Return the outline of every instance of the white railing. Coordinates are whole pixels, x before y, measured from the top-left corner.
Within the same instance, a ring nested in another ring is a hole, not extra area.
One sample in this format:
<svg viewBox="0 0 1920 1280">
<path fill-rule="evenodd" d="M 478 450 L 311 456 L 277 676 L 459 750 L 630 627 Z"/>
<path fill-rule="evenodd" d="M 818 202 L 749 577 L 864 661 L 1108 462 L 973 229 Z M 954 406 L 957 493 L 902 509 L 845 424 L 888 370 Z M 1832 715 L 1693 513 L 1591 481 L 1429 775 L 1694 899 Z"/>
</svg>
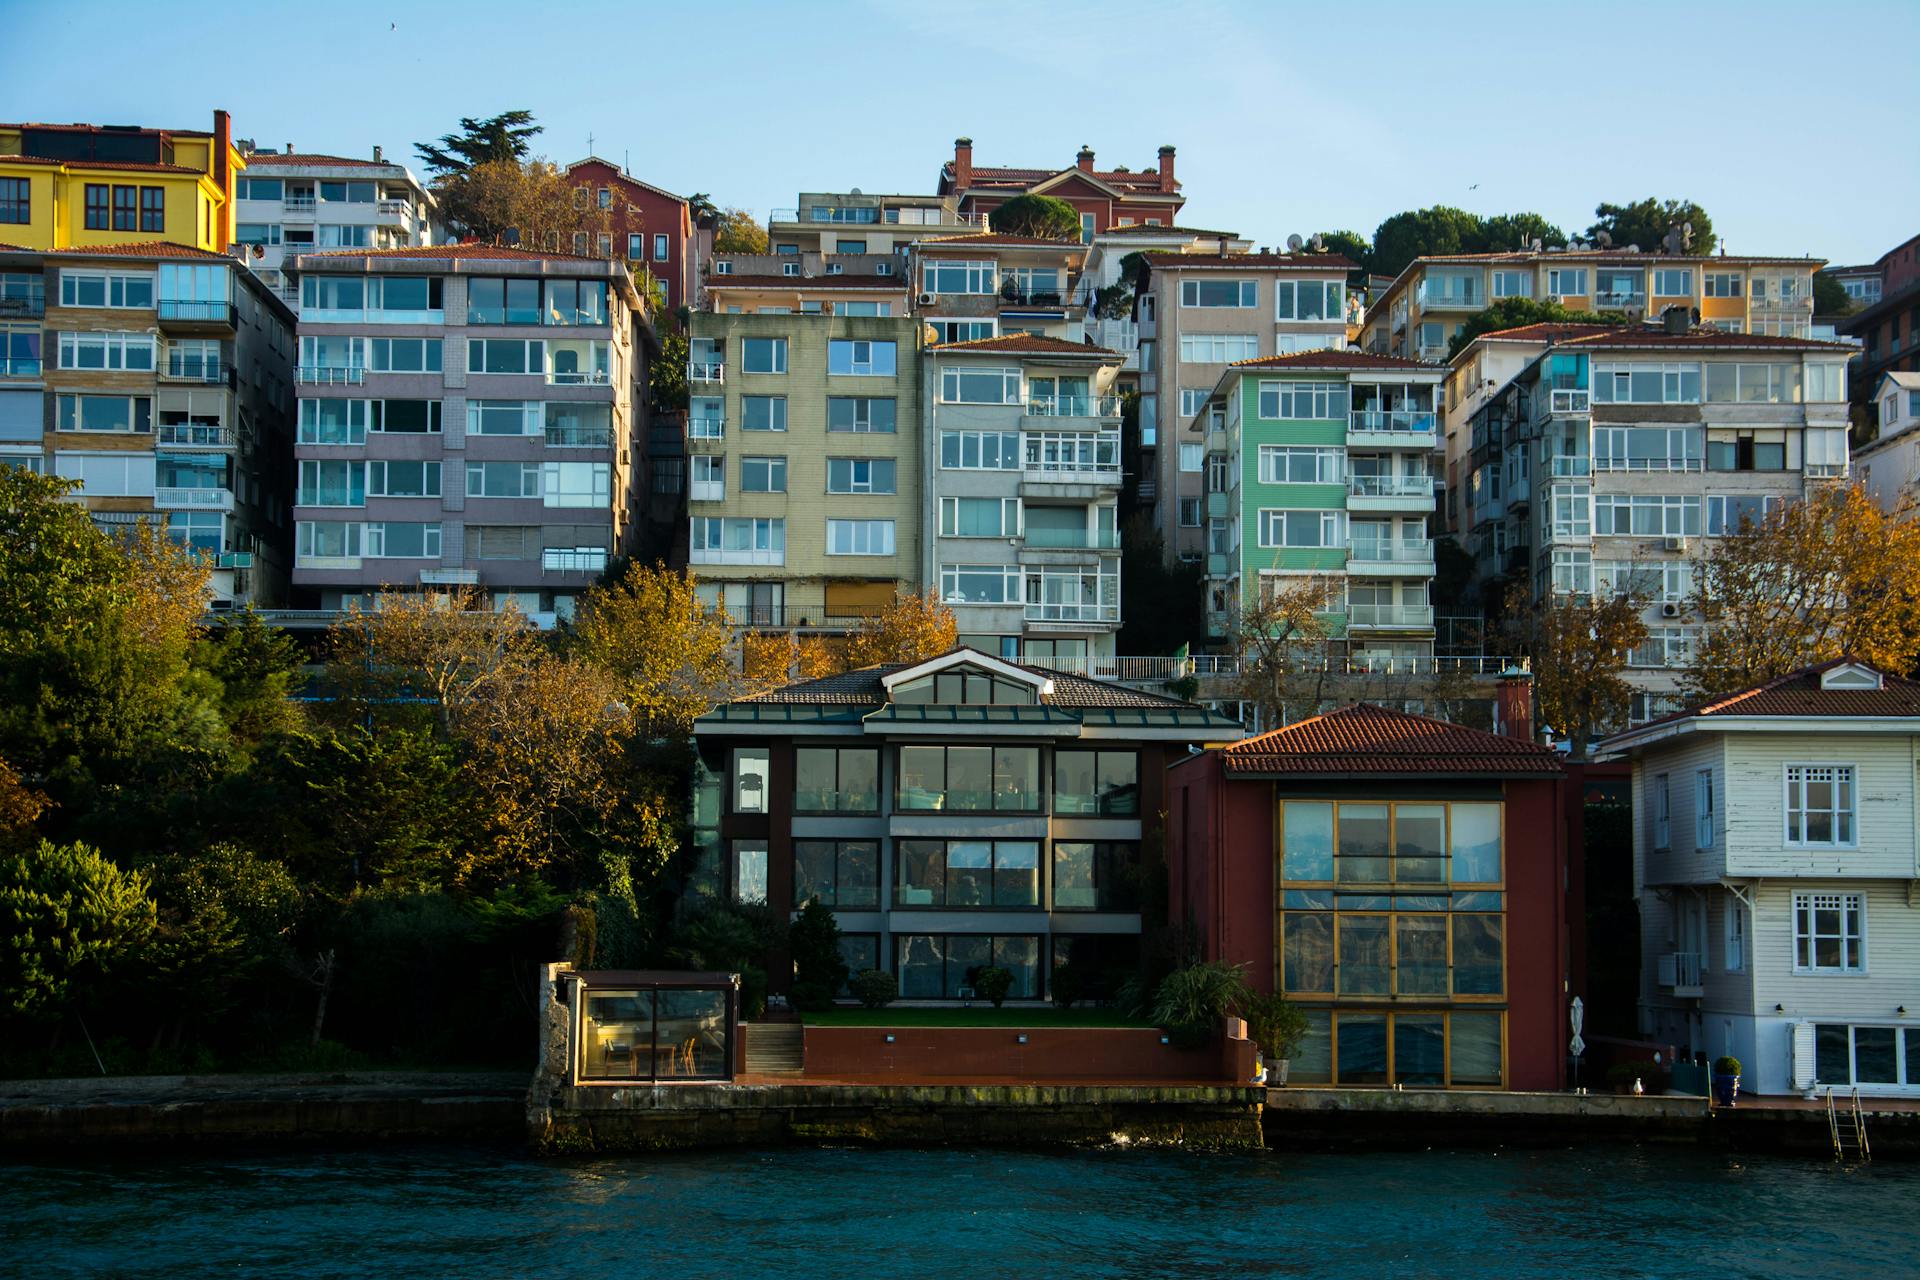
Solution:
<svg viewBox="0 0 1920 1280">
<path fill-rule="evenodd" d="M 153 503 L 156 509 L 186 509 L 232 511 L 234 504 L 234 496 L 231 490 L 222 488 L 178 487 L 156 487 Z"/>
<path fill-rule="evenodd" d="M 776 566 L 784 564 L 784 549 L 721 549 L 695 548 L 690 551 L 689 562 L 697 564 L 748 565 L 769 565 Z"/>
<path fill-rule="evenodd" d="M 1484 308 L 1487 304 L 1486 296 L 1478 292 L 1443 292 L 1436 291 L 1423 294 L 1421 304 L 1424 308 Z"/>
<path fill-rule="evenodd" d="M 1386 605 L 1355 603 L 1348 606 L 1348 621 L 1350 626 L 1407 627 L 1432 627 L 1434 620 L 1434 611 L 1432 605 Z"/>
<path fill-rule="evenodd" d="M 1355 432 L 1371 432 L 1431 434 L 1435 431 L 1436 414 L 1431 410 L 1354 410 L 1351 415 L 1351 430 Z"/>
<path fill-rule="evenodd" d="M 1389 498 L 1430 498 L 1433 494 L 1435 485 L 1431 476 L 1407 476 L 1401 477 L 1353 475 L 1348 477 L 1348 491 L 1351 496 Z"/>
<path fill-rule="evenodd" d="M 1590 391 L 1583 389 L 1553 389 L 1550 395 L 1550 411 L 1554 414 L 1580 414 L 1590 412 Z"/>
<path fill-rule="evenodd" d="M 605 370 L 585 370 L 583 371 L 548 371 L 545 376 L 546 383 L 550 385 L 592 385 L 599 386 L 610 385 L 611 377 L 610 372 Z"/>
<path fill-rule="evenodd" d="M 1430 538 L 1393 541 L 1357 541 L 1350 547 L 1350 561 L 1372 563 L 1431 563 L 1434 558 L 1434 545 Z"/>
<path fill-rule="evenodd" d="M 1040 603 L 1028 602 L 1025 607 L 1025 618 L 1030 621 L 1119 623 L 1120 611 L 1118 604 L 1082 603 Z"/>
<path fill-rule="evenodd" d="M 717 502 L 725 500 L 725 481 L 691 481 L 688 496 L 690 501 L 699 502 Z"/>
<path fill-rule="evenodd" d="M 1595 294 L 1595 306 L 1601 308 L 1644 308 L 1648 298 L 1644 291 L 1608 291 Z"/>
<path fill-rule="evenodd" d="M 283 210 L 286 215 L 311 217 L 317 212 L 317 200 L 313 197 L 307 197 L 287 196 L 283 202 Z"/>
<path fill-rule="evenodd" d="M 400 200 L 384 199 L 378 202 L 379 214 L 384 217 L 394 217 L 405 218 L 411 214 L 413 207 L 410 201 Z"/>
<path fill-rule="evenodd" d="M 182 359 L 176 354 L 171 354 L 162 376 L 172 380 L 192 381 L 213 384 L 225 381 L 225 370 L 218 360 L 209 361 L 202 359 Z"/>
<path fill-rule="evenodd" d="M 1125 683 L 1162 683 L 1191 676 L 1204 681 L 1232 678 L 1240 675 L 1241 663 L 1236 654 L 1200 654 L 1184 658 L 1169 656 L 1082 656 L 1020 659 L 1028 665 L 1063 673 Z M 1335 674 L 1387 674 L 1426 678 L 1442 672 L 1487 677 L 1522 666 L 1520 658 L 1496 656 L 1446 657 L 1364 656 L 1334 657 L 1324 660 L 1320 668 Z"/>
<path fill-rule="evenodd" d="M 717 417 L 698 416 L 689 418 L 688 435 L 693 439 L 710 439 L 716 440 L 724 438 L 724 420 Z"/>
<path fill-rule="evenodd" d="M 1699 989 L 1702 984 L 1701 978 L 1703 955 L 1695 952 L 1673 952 L 1657 956 L 1658 986 L 1675 989 L 1690 988 Z"/>
<path fill-rule="evenodd" d="M 542 562 L 543 572 L 603 572 L 607 566 L 608 554 L 604 549 L 583 548 L 548 548 L 543 551 Z"/>
<path fill-rule="evenodd" d="M 1118 433 L 1028 432 L 1023 438 L 1023 470 L 1028 478 L 1063 482 L 1118 481 L 1121 475 L 1120 442 Z"/>
<path fill-rule="evenodd" d="M 310 366 L 302 365 L 296 368 L 296 382 L 329 385 L 364 385 L 366 370 L 362 367 Z"/>
<path fill-rule="evenodd" d="M 1031 396 L 1026 403 L 1025 413 L 1030 416 L 1081 417 L 1119 417 L 1121 412 L 1120 398 L 1116 396 L 1059 396 Z"/>
<path fill-rule="evenodd" d="M 719 382 L 724 381 L 724 364 L 720 361 L 690 361 L 688 367 L 688 377 L 690 381 Z"/>
<path fill-rule="evenodd" d="M 162 423 L 156 429 L 156 442 L 161 445 L 220 448 L 234 446 L 234 436 L 225 426 L 198 423 L 170 424 Z"/>
</svg>

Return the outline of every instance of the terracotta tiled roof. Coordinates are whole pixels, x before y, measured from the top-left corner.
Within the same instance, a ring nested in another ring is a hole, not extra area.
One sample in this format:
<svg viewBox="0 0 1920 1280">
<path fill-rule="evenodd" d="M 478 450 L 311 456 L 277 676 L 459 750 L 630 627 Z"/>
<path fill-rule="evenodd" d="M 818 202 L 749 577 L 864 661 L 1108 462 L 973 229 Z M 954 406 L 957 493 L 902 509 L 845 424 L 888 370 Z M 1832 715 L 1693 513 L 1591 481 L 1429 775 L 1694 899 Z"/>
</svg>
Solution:
<svg viewBox="0 0 1920 1280">
<path fill-rule="evenodd" d="M 118 171 L 155 172 L 200 175 L 206 171 L 197 168 L 153 162 L 121 161 L 52 158 L 28 155 L 7 154 L 0 156 L 0 164 L 22 164 L 83 169 L 100 169 Z"/>
<path fill-rule="evenodd" d="M 404 164 L 397 160 L 379 160 L 314 153 L 257 152 L 247 158 L 247 168 L 252 169 L 290 167 L 360 167 L 403 168 Z"/>
<path fill-rule="evenodd" d="M 1802 669 L 1757 686 L 1648 722 L 1658 724 L 1697 718 L 1717 718 L 1757 716 L 1790 716 L 1859 718 L 1920 716 L 1920 682 L 1881 672 L 1881 689 L 1821 689 L 1821 675 L 1837 666 L 1855 665 L 1877 670 L 1861 660 L 1843 657 Z"/>
<path fill-rule="evenodd" d="M 1244 239 L 1236 232 L 1211 229 L 1203 229 L 1177 225 L 1152 225 L 1137 223 L 1123 226 L 1119 225 L 1111 226 L 1095 234 L 1100 235 L 1163 234 L 1216 237 L 1224 237 L 1230 239 Z"/>
<path fill-rule="evenodd" d="M 1097 358 L 1108 357 L 1120 358 L 1121 353 L 1090 344 L 1079 343 L 1048 336 L 1021 334 L 1010 334 L 995 337 L 935 345 L 934 349 L 945 352 L 975 352 L 988 353 L 1072 355 Z"/>
<path fill-rule="evenodd" d="M 904 292 L 910 287 L 904 276 L 850 275 L 822 275 L 807 277 L 771 275 L 717 274 L 708 276 L 706 284 L 709 289 L 745 288 L 802 291 L 836 289 L 878 290 Z"/>
<path fill-rule="evenodd" d="M 224 262 L 233 260 L 230 256 L 168 241 L 148 241 L 135 243 L 65 247 L 60 249 L 47 251 L 50 255 L 151 257 L 158 258 L 187 258 Z"/>
<path fill-rule="evenodd" d="M 1430 255 L 1415 258 L 1410 265 L 1431 264 L 1498 264 L 1510 262 L 1552 264 L 1563 261 L 1582 263 L 1598 262 L 1630 266 L 1643 262 L 1651 263 L 1670 260 L 1677 263 L 1699 264 L 1709 269 L 1716 263 L 1813 265 L 1821 260 L 1803 257 L 1729 255 L 1724 257 L 1666 253 L 1652 250 L 1644 246 L 1640 252 L 1632 252 L 1624 247 L 1547 252 L 1515 251 Z"/>
<path fill-rule="evenodd" d="M 879 706 L 888 700 L 881 682 L 885 676 L 920 663 L 894 663 L 866 667 L 842 674 L 799 682 L 738 700 L 749 703 L 763 703 Z M 1053 692 L 1041 700 L 1046 705 L 1060 707 L 1103 708 L 1194 708 L 1187 702 L 1118 685 L 1054 671 L 1039 666 L 1014 664 L 1053 681 Z"/>
<path fill-rule="evenodd" d="M 999 246 L 1014 247 L 1051 247 L 1084 251 L 1085 246 L 1076 238 L 1056 239 L 989 232 L 975 232 L 962 234 L 933 237 L 917 241 L 919 245 L 962 248 L 975 246 L 990 247 Z"/>
<path fill-rule="evenodd" d="M 1613 326 L 1574 341 L 1582 347 L 1721 349 L 1730 350 L 1751 349 L 1852 352 L 1856 349 L 1846 344 L 1772 335 L 1731 333 L 1707 327 L 1693 329 L 1683 334 L 1669 333 L 1660 328 L 1648 326 Z"/>
<path fill-rule="evenodd" d="M 1327 349 L 1252 358 L 1231 363 L 1230 368 L 1258 369 L 1271 368 L 1414 370 L 1441 372 L 1446 366 L 1411 359 L 1364 352 Z"/>
<path fill-rule="evenodd" d="M 971 169 L 972 187 L 1028 187 L 1065 174 L 1071 175 L 1067 169 L 1054 169 L 976 166 Z M 1087 175 L 1110 186 L 1156 193 L 1159 189 L 1159 172 L 1157 168 L 1130 171 L 1095 171 Z M 943 169 L 949 180 L 953 175 L 952 162 L 948 160 Z M 1071 172 L 1080 172 L 1075 166 Z"/>
<path fill-rule="evenodd" d="M 1146 254 L 1147 259 L 1151 266 L 1184 269 L 1282 269 L 1350 272 L 1359 266 L 1341 255 L 1285 254 L 1197 254 L 1172 252 Z"/>
<path fill-rule="evenodd" d="M 1430 718 L 1359 703 L 1280 728 L 1223 749 L 1223 764 L 1228 775 L 1299 775 L 1361 777 L 1423 775 L 1473 776 L 1556 775 L 1562 771 L 1558 754 L 1551 748 Z"/>
<path fill-rule="evenodd" d="M 1491 331 L 1478 335 L 1477 341 L 1493 340 L 1558 343 L 1586 337 L 1620 327 L 1598 324 L 1544 322 Z"/>
<path fill-rule="evenodd" d="M 432 259 L 447 260 L 504 260 L 527 261 L 558 260 L 576 262 L 609 262 L 609 259 L 488 244 L 470 243 L 376 249 L 367 248 L 337 249 L 297 253 L 299 257 Z"/>
</svg>

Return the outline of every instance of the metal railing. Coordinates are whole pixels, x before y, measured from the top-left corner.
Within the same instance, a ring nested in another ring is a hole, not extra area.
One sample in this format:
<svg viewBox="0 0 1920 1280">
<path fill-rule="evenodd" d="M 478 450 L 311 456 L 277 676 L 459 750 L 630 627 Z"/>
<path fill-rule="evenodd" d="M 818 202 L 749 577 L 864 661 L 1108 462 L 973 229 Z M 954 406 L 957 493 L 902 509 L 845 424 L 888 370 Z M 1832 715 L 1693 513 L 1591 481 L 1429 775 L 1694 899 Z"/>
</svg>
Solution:
<svg viewBox="0 0 1920 1280">
<path fill-rule="evenodd" d="M 1119 396 L 1086 396 L 1056 395 L 1030 397 L 1026 403 L 1025 413 L 1030 416 L 1075 417 L 1099 417 L 1116 418 L 1121 415 L 1121 401 Z"/>
<path fill-rule="evenodd" d="M 1120 619 L 1119 604 L 1085 603 L 1059 603 L 1029 602 L 1025 605 L 1024 616 L 1030 621 L 1086 623 L 1118 623 Z"/>
<path fill-rule="evenodd" d="M 203 382 L 211 384 L 225 381 L 227 369 L 217 360 L 209 360 L 202 358 L 182 358 L 176 354 L 170 354 L 163 376 L 172 379 Z"/>
<path fill-rule="evenodd" d="M 0 358 L 0 376 L 19 377 L 39 377 L 43 370 L 43 362 L 40 358 Z"/>
<path fill-rule="evenodd" d="M 1429 539 L 1408 540 L 1357 541 L 1350 546 L 1349 561 L 1367 563 L 1431 563 L 1434 559 L 1434 542 Z"/>
<path fill-rule="evenodd" d="M 35 318 L 45 316 L 45 297 L 0 297 L 0 319 Z"/>
<path fill-rule="evenodd" d="M 296 368 L 296 382 L 325 385 L 364 385 L 366 371 L 364 367 L 309 366 L 301 365 Z"/>
<path fill-rule="evenodd" d="M 542 569 L 546 572 L 602 572 L 606 567 L 608 556 L 604 549 L 548 548 L 542 552 Z"/>
<path fill-rule="evenodd" d="M 157 304 L 157 316 L 161 321 L 233 323 L 236 309 L 233 304 L 223 301 L 160 299 Z"/>
<path fill-rule="evenodd" d="M 1402 497 L 1413 498 L 1430 498 L 1434 491 L 1434 479 L 1429 476 L 1372 476 L 1350 475 L 1346 486 L 1351 496 L 1390 498 Z"/>
<path fill-rule="evenodd" d="M 1076 305 L 1074 294 L 1077 281 L 1071 278 L 1061 283 L 1043 286 L 1022 286 L 1016 281 L 1003 280 L 996 292 L 1000 301 L 1017 305 L 1056 306 Z"/>
<path fill-rule="evenodd" d="M 197 447 L 232 447 L 236 441 L 230 429 L 222 425 L 189 422 L 169 424 L 163 423 L 156 428 L 156 442 L 161 445 Z"/>
<path fill-rule="evenodd" d="M 720 361 L 690 361 L 688 367 L 688 377 L 690 381 L 720 382 L 724 381 L 724 363 Z"/>
<path fill-rule="evenodd" d="M 317 201 L 315 197 L 286 196 L 283 200 L 283 212 L 288 215 L 301 216 L 313 216 L 317 210 Z"/>
<path fill-rule="evenodd" d="M 1119 550 L 1120 536 L 1116 530 L 1055 529 L 1028 527 L 1024 536 L 1025 546 L 1034 549 L 1090 550 Z"/>
<path fill-rule="evenodd" d="M 1594 300 L 1597 308 L 1644 308 L 1647 301 L 1647 294 L 1643 291 L 1604 291 L 1596 294 Z"/>
<path fill-rule="evenodd" d="M 1360 627 L 1431 627 L 1434 622 L 1434 608 L 1430 605 L 1386 605 L 1355 603 L 1348 606 L 1347 615 L 1349 625 Z"/>
<path fill-rule="evenodd" d="M 174 487 L 157 487 L 153 501 L 154 508 L 204 509 L 226 511 L 231 511 L 234 504 L 234 496 L 231 490 L 222 488 Z"/>
<path fill-rule="evenodd" d="M 384 217 L 406 217 L 412 213 L 413 207 L 411 201 L 403 200 L 382 199 L 378 203 L 379 214 Z"/>
<path fill-rule="evenodd" d="M 1353 410 L 1350 430 L 1357 432 L 1379 432 L 1432 434 L 1436 428 L 1436 413 L 1431 410 Z"/>
<path fill-rule="evenodd" d="M 690 439 L 722 439 L 724 435 L 724 419 L 716 417 L 695 416 L 688 419 L 688 434 Z"/>
<path fill-rule="evenodd" d="M 472 568 L 424 568 L 419 571 L 421 584 L 476 585 L 479 580 L 479 570 Z"/>
<path fill-rule="evenodd" d="M 576 427 L 547 425 L 544 430 L 545 443 L 550 446 L 590 448 L 597 447 L 610 447 L 612 443 L 612 431 L 610 427 Z"/>
<path fill-rule="evenodd" d="M 545 376 L 545 381 L 550 385 L 594 385 L 599 386 L 610 385 L 612 375 L 607 370 L 585 370 L 583 371 L 548 371 Z"/>
<path fill-rule="evenodd" d="M 1590 412 L 1590 391 L 1583 389 L 1553 389 L 1550 396 L 1550 412 L 1554 414 L 1578 414 Z"/>
<path fill-rule="evenodd" d="M 1487 304 L 1486 295 L 1476 291 L 1458 292 L 1443 292 L 1435 291 L 1424 294 L 1420 304 L 1425 308 L 1484 308 Z"/>
</svg>

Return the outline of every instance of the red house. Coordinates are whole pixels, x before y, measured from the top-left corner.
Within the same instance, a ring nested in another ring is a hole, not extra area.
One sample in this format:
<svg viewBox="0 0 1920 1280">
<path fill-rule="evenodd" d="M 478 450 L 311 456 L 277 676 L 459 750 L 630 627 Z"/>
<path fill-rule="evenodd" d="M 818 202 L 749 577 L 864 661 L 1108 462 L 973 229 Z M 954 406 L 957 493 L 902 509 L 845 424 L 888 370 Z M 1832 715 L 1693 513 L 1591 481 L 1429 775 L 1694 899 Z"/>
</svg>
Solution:
<svg viewBox="0 0 1920 1280">
<path fill-rule="evenodd" d="M 1094 234 L 1116 226 L 1174 225 L 1185 200 L 1175 177 L 1175 147 L 1160 146 L 1155 167 L 1138 170 L 1097 171 L 1094 152 L 1085 146 L 1079 151 L 1075 165 L 1061 170 L 973 166 L 971 138 L 957 138 L 953 159 L 941 167 L 936 194 L 954 197 L 960 214 L 983 215 L 1015 196 L 1032 193 L 1063 199 L 1081 212 L 1083 242 L 1091 241 Z"/>
<path fill-rule="evenodd" d="M 594 156 L 566 165 L 566 172 L 576 191 L 576 196 L 611 210 L 613 231 L 610 254 L 627 260 L 636 277 L 643 268 L 664 283 L 669 311 L 690 301 L 694 231 L 688 200 L 637 179 L 610 162 Z M 586 251 L 599 253 L 600 246 Z"/>
<path fill-rule="evenodd" d="M 1190 758 L 1168 770 L 1170 919 L 1197 927 L 1205 957 L 1243 964 L 1260 991 L 1282 990 L 1308 1014 L 1312 1031 L 1291 1057 L 1290 1082 L 1303 1084 L 1540 1090 L 1561 1089 L 1569 1035 L 1568 784 L 1556 751 L 1532 743 L 1524 714 L 1505 717 L 1511 737 L 1369 705 L 1357 704 Z"/>
</svg>

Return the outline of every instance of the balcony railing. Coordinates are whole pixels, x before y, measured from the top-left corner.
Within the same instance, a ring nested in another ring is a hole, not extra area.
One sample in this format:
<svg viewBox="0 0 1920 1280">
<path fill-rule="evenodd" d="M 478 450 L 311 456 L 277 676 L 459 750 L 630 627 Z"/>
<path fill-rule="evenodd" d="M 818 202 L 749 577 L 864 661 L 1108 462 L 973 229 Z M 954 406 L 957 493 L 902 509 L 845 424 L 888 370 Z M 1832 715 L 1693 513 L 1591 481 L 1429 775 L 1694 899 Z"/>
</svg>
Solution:
<svg viewBox="0 0 1920 1280">
<path fill-rule="evenodd" d="M 310 196 L 286 196 L 283 202 L 283 210 L 286 215 L 312 217 L 317 212 L 317 202 L 315 198 Z"/>
<path fill-rule="evenodd" d="M 230 302 L 199 300 L 160 299 L 157 304 L 157 316 L 160 321 L 216 323 L 225 323 L 230 325 L 234 322 L 236 308 Z"/>
<path fill-rule="evenodd" d="M 688 419 L 688 433 L 690 439 L 709 439 L 718 440 L 724 437 L 724 418 L 704 416 L 695 416 Z"/>
<path fill-rule="evenodd" d="M 234 505 L 234 496 L 231 490 L 222 488 L 180 487 L 157 487 L 152 505 L 157 509 L 185 509 L 231 511 Z"/>
<path fill-rule="evenodd" d="M 1112 530 L 1058 529 L 1034 528 L 1030 526 L 1025 533 L 1025 545 L 1032 549 L 1103 550 L 1118 550 L 1120 546 L 1119 532 Z"/>
<path fill-rule="evenodd" d="M 689 562 L 696 564 L 759 565 L 784 565 L 784 548 L 770 549 L 746 548 L 693 548 L 689 554 Z"/>
<path fill-rule="evenodd" d="M 601 572 L 605 570 L 609 554 L 603 549 L 583 548 L 548 548 L 543 551 L 542 562 L 543 572 Z"/>
<path fill-rule="evenodd" d="M 1479 309 L 1488 305 L 1485 295 L 1476 291 L 1430 291 L 1423 296 L 1422 306 L 1428 309 L 1439 308 L 1464 308 Z"/>
<path fill-rule="evenodd" d="M 177 355 L 170 355 L 162 375 L 170 379 L 200 382 L 211 384 L 225 381 L 226 369 L 219 361 L 195 358 L 182 358 Z"/>
<path fill-rule="evenodd" d="M 45 315 L 45 302 L 43 297 L 0 297 L 0 319 L 38 318 Z"/>
<path fill-rule="evenodd" d="M 1044 285 L 1021 285 L 1017 281 L 1003 280 L 997 291 L 997 295 L 1001 302 L 1017 305 L 1048 306 L 1076 305 L 1074 301 L 1075 280 L 1070 278 L 1062 282 Z"/>
<path fill-rule="evenodd" d="M 1555 414 L 1582 414 L 1590 412 L 1590 391 L 1583 389 L 1553 389 L 1550 394 L 1550 413 Z"/>
<path fill-rule="evenodd" d="M 479 580 L 479 571 L 474 568 L 424 568 L 420 570 L 420 582 L 424 585 L 476 585 Z"/>
<path fill-rule="evenodd" d="M 1659 986 L 1671 989 L 1677 994 L 1685 993 L 1700 994 L 1702 990 L 1703 955 L 1696 952 L 1675 952 L 1657 955 L 1657 982 Z"/>
<path fill-rule="evenodd" d="M 364 367 L 309 366 L 301 365 L 296 368 L 296 382 L 325 385 L 364 385 L 366 371 Z"/>
<path fill-rule="evenodd" d="M 612 443 L 612 431 L 610 427 L 574 427 L 547 425 L 545 429 L 545 443 L 550 446 L 563 447 L 596 448 L 610 447 Z"/>
<path fill-rule="evenodd" d="M 1597 292 L 1594 299 L 1596 307 L 1603 309 L 1621 309 L 1644 308 L 1648 298 L 1644 291 L 1615 291 Z"/>
<path fill-rule="evenodd" d="M 705 480 L 694 480 L 689 483 L 689 501 L 698 502 L 719 502 L 725 499 L 725 481 Z"/>
<path fill-rule="evenodd" d="M 1589 476 L 1592 470 L 1590 457 L 1585 456 L 1556 456 L 1550 459 L 1552 475 L 1556 477 L 1582 477 Z"/>
<path fill-rule="evenodd" d="M 1434 489 L 1433 478 L 1428 476 L 1367 476 L 1353 475 L 1348 477 L 1348 493 L 1353 496 L 1391 498 L 1399 497 L 1416 498 L 1432 497 Z"/>
<path fill-rule="evenodd" d="M 610 385 L 612 375 L 606 370 L 555 371 L 549 370 L 544 377 L 548 385 L 592 385 L 601 386 Z"/>
<path fill-rule="evenodd" d="M 1357 432 L 1376 432 L 1432 434 L 1436 428 L 1436 414 L 1431 410 L 1356 410 L 1351 413 L 1351 430 Z"/>
<path fill-rule="evenodd" d="M 0 376 L 17 377 L 40 377 L 43 367 L 43 360 L 36 358 L 17 357 L 19 358 L 0 358 Z"/>
<path fill-rule="evenodd" d="M 1349 558 L 1352 562 L 1375 563 L 1431 563 L 1434 559 L 1434 545 L 1431 539 L 1406 539 L 1408 540 L 1356 541 L 1351 545 Z"/>
<path fill-rule="evenodd" d="M 1118 418 L 1121 413 L 1121 401 L 1119 396 L 1083 396 L 1058 395 L 1054 396 L 1033 396 L 1027 399 L 1025 413 L 1030 416 L 1075 417 L 1099 417 Z"/>
<path fill-rule="evenodd" d="M 1083 623 L 1119 623 L 1120 609 L 1118 603 L 1057 603 L 1029 602 L 1025 605 L 1024 616 L 1028 621 Z"/>
<path fill-rule="evenodd" d="M 724 364 L 720 361 L 690 361 L 688 367 L 689 381 L 718 383 L 724 381 Z"/>
<path fill-rule="evenodd" d="M 223 425 L 190 422 L 173 424 L 163 423 L 156 428 L 156 442 L 160 445 L 217 448 L 232 447 L 235 441 L 232 432 Z"/>
<path fill-rule="evenodd" d="M 385 199 L 377 203 L 380 216 L 391 218 L 403 218 L 409 216 L 414 209 L 410 201 Z"/>
<path fill-rule="evenodd" d="M 1349 625 L 1359 627 L 1431 627 L 1434 622 L 1434 608 L 1430 605 L 1388 605 L 1355 603 L 1348 606 L 1347 614 Z"/>
</svg>

